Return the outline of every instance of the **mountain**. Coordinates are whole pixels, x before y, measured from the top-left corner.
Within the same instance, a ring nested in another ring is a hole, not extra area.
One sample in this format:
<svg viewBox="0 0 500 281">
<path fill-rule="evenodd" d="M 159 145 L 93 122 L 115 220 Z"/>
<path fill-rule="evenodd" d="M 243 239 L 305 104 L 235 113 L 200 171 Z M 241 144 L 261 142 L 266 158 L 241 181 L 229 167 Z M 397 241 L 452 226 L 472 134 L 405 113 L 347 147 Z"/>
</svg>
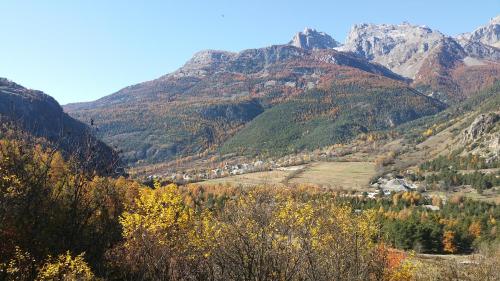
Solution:
<svg viewBox="0 0 500 281">
<path fill-rule="evenodd" d="M 360 134 L 369 132 L 394 128 L 403 123 L 428 115 L 432 115 L 444 109 L 445 105 L 424 95 L 400 82 L 393 81 L 387 78 L 350 70 L 350 74 L 336 76 L 325 80 L 320 87 L 309 90 L 293 99 L 288 100 L 269 109 L 258 116 L 234 136 L 224 143 L 221 152 L 226 153 L 234 153 L 256 155 L 292 154 L 305 149 L 309 151 L 336 143 L 345 143 Z"/>
<path fill-rule="evenodd" d="M 474 31 L 470 33 L 465 33 L 458 36 L 458 39 L 462 41 L 466 41 L 479 42 L 485 45 L 491 46 L 493 47 L 500 48 L 500 14 L 490 20 L 490 22 L 486 25 L 482 26 L 478 28 Z"/>
<path fill-rule="evenodd" d="M 387 67 L 393 71 L 403 76 L 413 79 L 418 71 L 427 53 L 436 46 L 446 37 L 442 33 L 433 30 L 425 26 L 417 26 L 407 23 L 403 23 L 398 25 L 382 24 L 378 25 L 372 24 L 359 24 L 352 27 L 347 37 L 345 44 L 337 49 L 339 50 L 352 52 L 371 61 L 379 63 Z"/>
<path fill-rule="evenodd" d="M 456 103 L 464 100 L 483 89 L 487 88 L 500 79 L 500 61 L 474 55 L 470 53 L 460 45 L 457 41 L 450 38 L 446 38 L 427 55 L 418 71 L 412 84 L 420 90 L 448 103 Z M 495 49 L 496 54 L 500 54 L 500 50 Z"/>
<path fill-rule="evenodd" d="M 115 151 L 94 137 L 91 130 L 88 126 L 64 113 L 62 108 L 55 99 L 40 91 L 28 89 L 4 78 L 0 78 L 0 120 L 2 124 L 9 124 L 6 126 L 21 129 L 34 137 L 44 139 L 59 149 L 67 156 L 75 156 L 83 160 L 88 161 L 87 167 L 93 167 L 97 171 L 104 174 L 113 174 L 115 171 L 115 167 L 121 163 Z"/>
<path fill-rule="evenodd" d="M 323 32 L 319 32 L 314 29 L 309 28 L 305 28 L 303 32 L 298 32 L 292 39 L 288 44 L 296 47 L 309 50 L 314 49 L 327 49 L 334 48 L 340 46 L 340 43 L 336 41 L 329 35 Z"/>
<path fill-rule="evenodd" d="M 455 103 L 463 100 L 478 90 L 489 86 L 500 77 L 500 49 L 495 47 L 495 29 L 497 25 L 494 20 L 490 25 L 478 29 L 472 35 L 455 38 L 447 36 L 440 32 L 425 26 L 420 26 L 404 23 L 396 25 L 386 24 L 361 24 L 353 26 L 344 44 L 336 50 L 351 52 L 370 61 L 378 63 L 387 67 L 396 73 L 413 80 L 413 86 L 425 93 L 448 103 Z M 464 73 L 473 73 L 472 79 L 465 77 Z M 481 36 L 488 39 L 479 40 Z M 484 42 L 492 43 L 490 46 Z"/>
<path fill-rule="evenodd" d="M 279 139 L 280 143 L 272 153 L 284 153 L 290 149 L 310 148 L 347 140 L 358 132 L 375 129 L 391 127 L 426 114 L 432 114 L 444 108 L 443 104 L 436 100 L 424 96 L 408 87 L 409 80 L 376 63 L 372 63 L 354 54 L 334 50 L 317 38 L 324 38 L 326 43 L 330 37 L 323 33 L 307 29 L 301 34 L 312 39 L 303 40 L 305 48 L 296 47 L 289 44 L 232 52 L 209 50 L 198 52 L 181 68 L 157 79 L 127 87 L 111 95 L 90 103 L 70 104 L 63 108 L 72 116 L 81 120 L 93 119 L 99 127 L 99 134 L 105 141 L 122 149 L 124 158 L 131 164 L 154 163 L 176 160 L 180 157 L 205 155 L 216 152 L 239 152 L 242 138 L 250 128 L 258 127 L 264 129 L 275 121 L 281 124 L 297 124 L 304 122 L 300 127 L 331 123 L 330 129 L 309 145 L 302 145 L 296 136 L 305 132 L 301 129 L 286 137 L 280 130 L 271 131 L 265 138 L 274 143 Z M 254 153 L 266 147 L 265 142 L 252 145 L 256 148 L 243 153 Z M 389 106 L 393 101 L 401 107 Z M 345 124 L 348 116 L 354 119 Z M 279 120 L 272 120 L 277 115 Z M 363 124 L 368 119 L 373 120 Z"/>
<path fill-rule="evenodd" d="M 111 95 L 90 103 L 71 104 L 64 107 L 70 112 L 103 106 L 159 99 L 176 100 L 203 96 L 211 99 L 248 96 L 253 88 L 256 92 L 276 86 L 282 86 L 289 82 L 288 87 L 293 83 L 297 83 L 299 77 L 308 81 L 303 81 L 292 88 L 305 89 L 307 82 L 317 83 L 324 69 L 337 65 L 357 68 L 371 73 L 378 74 L 401 81 L 405 79 L 380 65 L 371 63 L 354 55 L 337 51 L 332 49 L 324 50 L 308 50 L 288 45 L 275 45 L 269 47 L 245 50 L 238 53 L 214 50 L 206 50 L 196 53 L 185 65 L 174 72 L 153 80 L 127 87 Z M 273 86 L 271 82 L 266 84 L 266 80 L 274 80 L 273 75 L 281 75 L 277 84 Z M 304 67 L 300 67 L 300 63 L 304 63 Z"/>
</svg>

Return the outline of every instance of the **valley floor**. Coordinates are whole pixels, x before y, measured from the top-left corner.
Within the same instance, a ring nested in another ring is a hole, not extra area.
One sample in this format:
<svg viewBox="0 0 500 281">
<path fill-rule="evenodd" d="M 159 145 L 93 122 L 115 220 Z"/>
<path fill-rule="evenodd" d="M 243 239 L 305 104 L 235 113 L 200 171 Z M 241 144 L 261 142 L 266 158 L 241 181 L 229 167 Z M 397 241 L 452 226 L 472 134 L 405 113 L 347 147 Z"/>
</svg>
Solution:
<svg viewBox="0 0 500 281">
<path fill-rule="evenodd" d="M 371 162 L 313 162 L 306 165 L 294 166 L 268 171 L 251 173 L 209 180 L 201 182 L 202 185 L 223 184 L 231 184 L 249 186 L 268 184 L 278 184 L 282 185 L 291 184 L 302 184 L 315 185 L 323 187 L 347 190 L 366 191 L 373 190 L 369 188 L 369 181 L 375 174 L 375 164 Z"/>
</svg>

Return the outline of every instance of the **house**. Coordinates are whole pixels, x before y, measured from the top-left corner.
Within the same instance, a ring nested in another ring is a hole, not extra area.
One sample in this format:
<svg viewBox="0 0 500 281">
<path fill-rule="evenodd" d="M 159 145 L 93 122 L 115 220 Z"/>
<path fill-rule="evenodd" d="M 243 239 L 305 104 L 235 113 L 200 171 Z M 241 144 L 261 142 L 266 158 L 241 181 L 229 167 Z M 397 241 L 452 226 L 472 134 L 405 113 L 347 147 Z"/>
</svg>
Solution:
<svg viewBox="0 0 500 281">
<path fill-rule="evenodd" d="M 408 182 L 405 179 L 401 178 L 393 178 L 389 179 L 385 178 L 379 178 L 376 182 L 371 185 L 372 187 L 382 189 L 384 192 L 384 194 L 388 195 L 392 192 L 396 192 L 411 191 L 417 190 L 418 186 L 416 184 Z"/>
<path fill-rule="evenodd" d="M 260 160 L 258 160 L 254 162 L 254 166 L 257 167 L 263 166 L 264 162 Z"/>
<path fill-rule="evenodd" d="M 218 168 L 213 170 L 212 171 L 212 176 L 216 177 L 220 177 L 221 176 L 223 171 L 221 170 L 223 169 Z"/>
<path fill-rule="evenodd" d="M 440 207 L 439 206 L 429 205 L 423 205 L 423 207 L 432 211 L 439 211 L 440 209 Z"/>
</svg>

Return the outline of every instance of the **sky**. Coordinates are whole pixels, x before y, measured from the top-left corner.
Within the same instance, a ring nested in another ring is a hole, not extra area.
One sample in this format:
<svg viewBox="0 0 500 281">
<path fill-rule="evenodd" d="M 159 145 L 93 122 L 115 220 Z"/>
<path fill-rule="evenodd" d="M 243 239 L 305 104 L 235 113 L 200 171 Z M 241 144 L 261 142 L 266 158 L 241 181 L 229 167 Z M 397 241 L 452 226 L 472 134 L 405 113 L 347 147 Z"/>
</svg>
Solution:
<svg viewBox="0 0 500 281">
<path fill-rule="evenodd" d="M 113 93 L 124 87 L 156 78 L 173 71 L 183 65 L 195 52 L 205 49 L 236 51 L 288 42 L 295 33 L 309 27 L 328 33 L 338 41 L 343 42 L 351 26 L 357 23 L 400 23 L 404 21 L 420 25 L 425 25 L 449 35 L 453 35 L 474 30 L 478 26 L 486 24 L 490 19 L 500 13 L 500 0 L 482 0 L 478 1 L 460 0 L 380 0 L 308 1 L 254 0 L 250 1 L 226 0 L 129 1 L 99 0 L 66 1 L 46 0 L 0 0 L 0 75 L 28 88 L 41 90 L 57 99 L 62 104 L 94 100 Z"/>
</svg>

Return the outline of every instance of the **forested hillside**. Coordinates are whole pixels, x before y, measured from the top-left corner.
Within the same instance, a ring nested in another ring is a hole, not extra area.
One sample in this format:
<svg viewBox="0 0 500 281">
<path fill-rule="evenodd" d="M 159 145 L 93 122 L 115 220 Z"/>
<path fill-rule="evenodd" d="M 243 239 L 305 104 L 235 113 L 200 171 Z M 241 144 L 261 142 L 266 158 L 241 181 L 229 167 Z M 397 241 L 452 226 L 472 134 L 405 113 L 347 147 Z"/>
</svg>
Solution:
<svg viewBox="0 0 500 281">
<path fill-rule="evenodd" d="M 357 72 L 352 77 L 325 82 L 322 88 L 309 90 L 297 97 L 275 106 L 261 114 L 224 144 L 221 150 L 225 153 L 234 152 L 257 155 L 274 155 L 294 153 L 305 149 L 312 150 L 336 143 L 344 143 L 362 133 L 393 128 L 403 123 L 423 116 L 435 114 L 445 108 L 444 104 L 427 97 L 412 89 L 382 78 L 366 76 L 366 81 L 362 82 L 361 78 L 363 74 Z M 352 84 L 352 78 L 359 80 Z M 377 78 L 383 81 L 372 81 Z"/>
<path fill-rule="evenodd" d="M 239 53 L 216 51 L 206 51 L 198 53 L 178 71 L 155 80 L 128 87 L 112 95 L 91 103 L 69 105 L 64 108 L 73 116 L 81 120 L 94 119 L 99 128 L 99 135 L 106 141 L 120 148 L 126 161 L 133 165 L 148 163 L 168 162 L 181 157 L 202 155 L 218 152 L 223 145 L 222 152 L 241 152 L 245 153 L 276 152 L 284 153 L 306 148 L 313 148 L 345 141 L 362 132 L 391 127 L 425 115 L 434 114 L 445 107 L 441 102 L 424 96 L 406 86 L 408 81 L 378 64 L 373 64 L 351 54 L 331 50 L 307 50 L 285 45 L 279 45 L 265 48 L 246 50 Z M 245 151 L 238 148 L 239 139 L 253 140 L 252 146 Z M 276 129 L 269 130 L 266 126 L 280 126 Z M 388 106 L 394 102 L 401 106 Z M 268 131 L 262 134 L 254 130 Z M 240 131 L 243 137 L 237 137 Z"/>
</svg>

